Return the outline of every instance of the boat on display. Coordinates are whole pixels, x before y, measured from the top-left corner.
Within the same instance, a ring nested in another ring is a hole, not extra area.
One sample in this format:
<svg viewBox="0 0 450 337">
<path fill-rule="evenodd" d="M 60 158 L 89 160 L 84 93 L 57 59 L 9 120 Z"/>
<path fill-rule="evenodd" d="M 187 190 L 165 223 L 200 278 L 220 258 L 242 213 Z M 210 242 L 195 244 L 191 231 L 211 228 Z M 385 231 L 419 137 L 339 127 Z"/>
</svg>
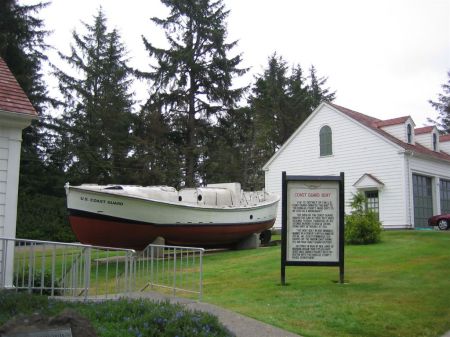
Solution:
<svg viewBox="0 0 450 337">
<path fill-rule="evenodd" d="M 210 247 L 222 247 L 231 246 L 243 240 L 252 234 L 266 231 L 272 227 L 275 221 L 279 197 L 264 191 L 250 192 L 242 191 L 239 183 L 227 183 L 223 184 L 211 184 L 204 187 L 177 190 L 173 187 L 165 186 L 102 185 L 86 184 L 75 186 L 65 185 L 69 218 L 72 229 L 80 242 L 87 244 L 142 250 L 160 236 L 164 239 L 166 244 L 172 245 Z"/>
</svg>

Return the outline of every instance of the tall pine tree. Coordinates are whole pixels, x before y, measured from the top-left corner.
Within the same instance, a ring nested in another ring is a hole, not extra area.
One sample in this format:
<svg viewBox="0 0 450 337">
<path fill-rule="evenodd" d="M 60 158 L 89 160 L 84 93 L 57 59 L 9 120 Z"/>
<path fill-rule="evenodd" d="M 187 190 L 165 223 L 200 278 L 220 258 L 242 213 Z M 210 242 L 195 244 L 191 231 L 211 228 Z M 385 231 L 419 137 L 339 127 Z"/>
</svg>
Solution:
<svg viewBox="0 0 450 337">
<path fill-rule="evenodd" d="M 334 100 L 335 93 L 324 87 L 328 78 L 317 77 L 315 68 L 311 67 L 308 78 L 304 78 L 302 69 L 300 65 L 293 66 L 290 72 L 287 62 L 280 56 L 273 54 L 268 61 L 268 65 L 263 74 L 256 78 L 249 101 L 252 109 L 254 110 L 256 127 L 258 133 L 256 139 L 258 146 L 270 157 L 291 135 L 322 101 L 330 101 Z"/>
<path fill-rule="evenodd" d="M 46 89 L 41 70 L 42 64 L 46 59 L 45 52 L 48 47 L 45 42 L 45 38 L 48 34 L 44 27 L 43 21 L 37 17 L 38 12 L 47 6 L 47 3 L 39 3 L 35 5 L 19 5 L 16 0 L 2 0 L 0 3 L 0 55 L 5 61 L 17 80 L 37 111 L 41 113 L 48 99 Z"/>
<path fill-rule="evenodd" d="M 446 74 L 448 75 L 448 79 L 447 83 L 442 85 L 443 93 L 439 94 L 437 101 L 430 100 L 429 102 L 433 107 L 434 109 L 438 111 L 438 116 L 436 121 L 429 119 L 429 121 L 434 123 L 438 127 L 439 131 L 445 134 L 450 134 L 450 71 Z"/>
<path fill-rule="evenodd" d="M 130 91 L 132 70 L 127 65 L 126 51 L 116 30 L 108 31 L 105 16 L 101 8 L 94 18 L 94 24 L 84 24 L 85 34 L 81 35 L 74 31 L 73 36 L 74 43 L 71 48 L 71 55 L 60 54 L 61 58 L 77 72 L 73 75 L 65 72 L 60 69 L 55 69 L 55 73 L 60 83 L 59 87 L 63 97 L 63 116 L 60 122 L 61 128 L 61 149 L 69 179 L 73 182 L 110 183 L 115 182 L 126 183 L 130 173 L 128 169 L 128 158 L 132 145 L 131 132 L 133 99 Z"/>
<path fill-rule="evenodd" d="M 165 108 L 164 114 L 168 114 L 184 140 L 183 154 L 184 182 L 187 186 L 194 186 L 199 181 L 199 164 L 205 160 L 205 140 L 200 138 L 207 133 L 201 129 L 210 124 L 210 118 L 218 115 L 235 104 L 244 92 L 242 88 L 232 88 L 232 79 L 245 73 L 246 69 L 237 68 L 241 61 L 240 55 L 228 57 L 228 52 L 235 46 L 236 42 L 226 43 L 227 31 L 225 21 L 229 12 L 225 10 L 222 0 L 213 1 L 209 0 L 161 0 L 170 10 L 169 17 L 162 19 L 152 17 L 152 21 L 164 29 L 169 47 L 165 49 L 156 47 L 143 37 L 144 44 L 151 57 L 156 58 L 156 63 L 148 76 L 152 81 L 159 98 L 163 100 Z"/>
<path fill-rule="evenodd" d="M 39 193 L 39 191 L 45 190 L 42 185 L 43 180 L 36 181 L 35 176 L 45 176 L 46 168 L 44 161 L 45 137 L 42 129 L 46 107 L 49 100 L 41 69 L 46 59 L 45 52 L 48 47 L 44 40 L 48 33 L 44 27 L 44 22 L 36 16 L 47 4 L 41 3 L 29 6 L 21 5 L 15 0 L 5 0 L 0 2 L 0 55 L 5 61 L 41 118 L 40 120 L 34 120 L 31 125 L 25 129 L 22 134 L 23 141 L 22 146 L 20 180 L 20 193 L 27 191 L 31 194 Z"/>
<path fill-rule="evenodd" d="M 236 109 L 230 109 L 225 115 L 220 117 L 217 124 L 209 128 L 208 144 L 207 149 L 207 157 L 202 174 L 202 178 L 204 182 L 229 182 L 231 181 L 240 182 L 243 189 L 250 190 L 261 189 L 263 180 L 261 173 L 260 168 L 255 165 L 258 161 L 260 154 L 255 142 L 256 132 L 254 118 L 254 114 L 250 107 L 243 107 Z"/>
<path fill-rule="evenodd" d="M 179 161 L 181 157 L 180 148 L 182 145 L 182 139 L 176 131 L 169 117 L 162 113 L 163 105 L 158 98 L 153 96 L 142 108 L 139 114 L 136 115 L 133 124 L 133 133 L 134 139 L 133 154 L 130 165 L 136 173 L 134 177 L 133 183 L 143 185 L 168 185 L 178 187 L 182 180 L 181 165 Z"/>
<path fill-rule="evenodd" d="M 30 126 L 23 130 L 22 137 L 22 150 L 21 155 L 16 237 L 49 240 L 74 240 L 66 219 L 62 171 L 49 159 L 48 151 L 52 146 L 52 136 L 47 127 L 52 122 L 52 118 L 48 111 L 48 104 L 51 100 L 48 96 L 43 76 L 42 68 L 47 59 L 46 54 L 47 46 L 45 39 L 49 32 L 45 30 L 44 23 L 38 16 L 41 10 L 46 7 L 48 3 L 38 3 L 34 5 L 20 5 L 16 0 L 2 0 L 0 4 L 0 55 L 5 61 L 41 118 L 32 122 Z"/>
<path fill-rule="evenodd" d="M 254 114 L 255 143 L 256 147 L 253 151 L 256 155 L 251 166 L 261 169 L 265 163 L 289 138 L 292 134 L 307 118 L 322 101 L 333 101 L 335 94 L 325 87 L 327 78 L 317 76 L 316 70 L 312 65 L 308 78 L 304 76 L 300 65 L 290 67 L 281 56 L 274 54 L 268 58 L 268 66 L 261 75 L 257 77 L 252 89 L 252 93 L 249 99 L 250 107 Z M 255 186 L 263 187 L 263 176 L 260 171 Z"/>
<path fill-rule="evenodd" d="M 263 74 L 256 79 L 250 98 L 250 105 L 255 114 L 255 122 L 257 130 L 256 141 L 258 148 L 265 153 L 274 153 L 282 142 L 287 124 L 292 124 L 293 120 L 287 121 L 284 114 L 287 114 L 289 109 L 289 101 L 288 89 L 289 83 L 287 62 L 283 58 L 273 54 L 268 61 L 268 65 Z"/>
<path fill-rule="evenodd" d="M 317 72 L 314 66 L 311 66 L 309 72 L 309 78 L 310 82 L 309 86 L 310 104 L 310 113 L 323 101 L 327 101 L 332 102 L 335 98 L 335 92 L 331 92 L 329 88 L 325 88 L 326 83 L 328 79 L 327 77 L 318 77 Z"/>
</svg>

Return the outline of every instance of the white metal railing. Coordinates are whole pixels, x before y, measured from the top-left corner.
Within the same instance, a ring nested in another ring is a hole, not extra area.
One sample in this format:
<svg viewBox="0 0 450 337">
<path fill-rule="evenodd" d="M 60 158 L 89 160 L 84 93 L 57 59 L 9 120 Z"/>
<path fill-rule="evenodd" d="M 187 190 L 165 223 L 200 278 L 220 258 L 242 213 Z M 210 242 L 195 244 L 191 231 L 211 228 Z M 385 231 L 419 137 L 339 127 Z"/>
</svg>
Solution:
<svg viewBox="0 0 450 337">
<path fill-rule="evenodd" d="M 35 240 L 4 238 L 0 238 L 0 245 L 2 249 L 2 262 L 0 270 L 0 286 L 4 288 L 11 288 L 53 296 L 100 296 L 107 296 L 113 293 L 126 293 L 132 290 L 131 286 L 132 280 L 135 251 L 130 249 L 123 249 L 93 246 L 88 245 Z"/>
<path fill-rule="evenodd" d="M 202 262 L 204 250 L 200 248 L 182 247 L 158 245 L 150 245 L 143 251 L 138 253 L 133 250 L 77 244 L 35 240 L 4 238 L 0 237 L 0 288 L 11 288 L 53 296 L 74 296 L 87 298 L 96 297 L 107 298 L 111 295 L 132 292 L 150 290 L 168 291 L 174 295 L 182 293 L 195 294 L 201 299 L 202 293 Z"/>
<path fill-rule="evenodd" d="M 135 261 L 136 265 L 136 289 L 140 291 L 151 290 L 158 288 L 167 290 L 174 295 L 178 293 L 184 293 L 197 294 L 200 301 L 202 297 L 203 269 L 203 259 L 204 249 L 200 248 L 173 246 L 151 244 L 144 249 Z"/>
</svg>

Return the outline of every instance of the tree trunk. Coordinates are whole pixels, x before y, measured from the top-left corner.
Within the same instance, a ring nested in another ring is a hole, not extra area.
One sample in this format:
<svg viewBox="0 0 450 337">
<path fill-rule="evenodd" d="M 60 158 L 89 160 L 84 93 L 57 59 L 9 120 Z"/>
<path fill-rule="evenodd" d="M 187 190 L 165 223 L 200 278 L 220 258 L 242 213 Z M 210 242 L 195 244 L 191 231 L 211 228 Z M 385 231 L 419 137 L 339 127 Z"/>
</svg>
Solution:
<svg viewBox="0 0 450 337">
<path fill-rule="evenodd" d="M 191 74 L 190 79 L 189 104 L 188 116 L 187 131 L 187 135 L 186 160 L 186 187 L 195 187 L 195 163 L 196 159 L 195 150 L 195 101 L 194 90 L 195 82 L 193 77 Z"/>
</svg>

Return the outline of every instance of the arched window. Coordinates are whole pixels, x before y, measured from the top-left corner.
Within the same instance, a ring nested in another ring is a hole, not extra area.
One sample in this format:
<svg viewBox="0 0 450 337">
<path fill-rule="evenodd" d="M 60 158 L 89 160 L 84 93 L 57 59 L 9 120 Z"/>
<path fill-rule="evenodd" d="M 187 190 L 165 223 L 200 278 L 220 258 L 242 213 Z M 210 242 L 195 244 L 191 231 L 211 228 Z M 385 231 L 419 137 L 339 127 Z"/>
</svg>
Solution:
<svg viewBox="0 0 450 337">
<path fill-rule="evenodd" d="M 411 144 L 412 142 L 412 128 L 410 124 L 408 124 L 407 127 L 407 140 L 408 144 Z"/>
<path fill-rule="evenodd" d="M 320 135 L 320 156 L 323 156 L 332 155 L 332 131 L 330 127 L 326 125 L 320 129 L 319 137 Z"/>
<path fill-rule="evenodd" d="M 433 134 L 433 150 L 436 151 L 437 151 L 437 136 L 434 132 Z"/>
</svg>

